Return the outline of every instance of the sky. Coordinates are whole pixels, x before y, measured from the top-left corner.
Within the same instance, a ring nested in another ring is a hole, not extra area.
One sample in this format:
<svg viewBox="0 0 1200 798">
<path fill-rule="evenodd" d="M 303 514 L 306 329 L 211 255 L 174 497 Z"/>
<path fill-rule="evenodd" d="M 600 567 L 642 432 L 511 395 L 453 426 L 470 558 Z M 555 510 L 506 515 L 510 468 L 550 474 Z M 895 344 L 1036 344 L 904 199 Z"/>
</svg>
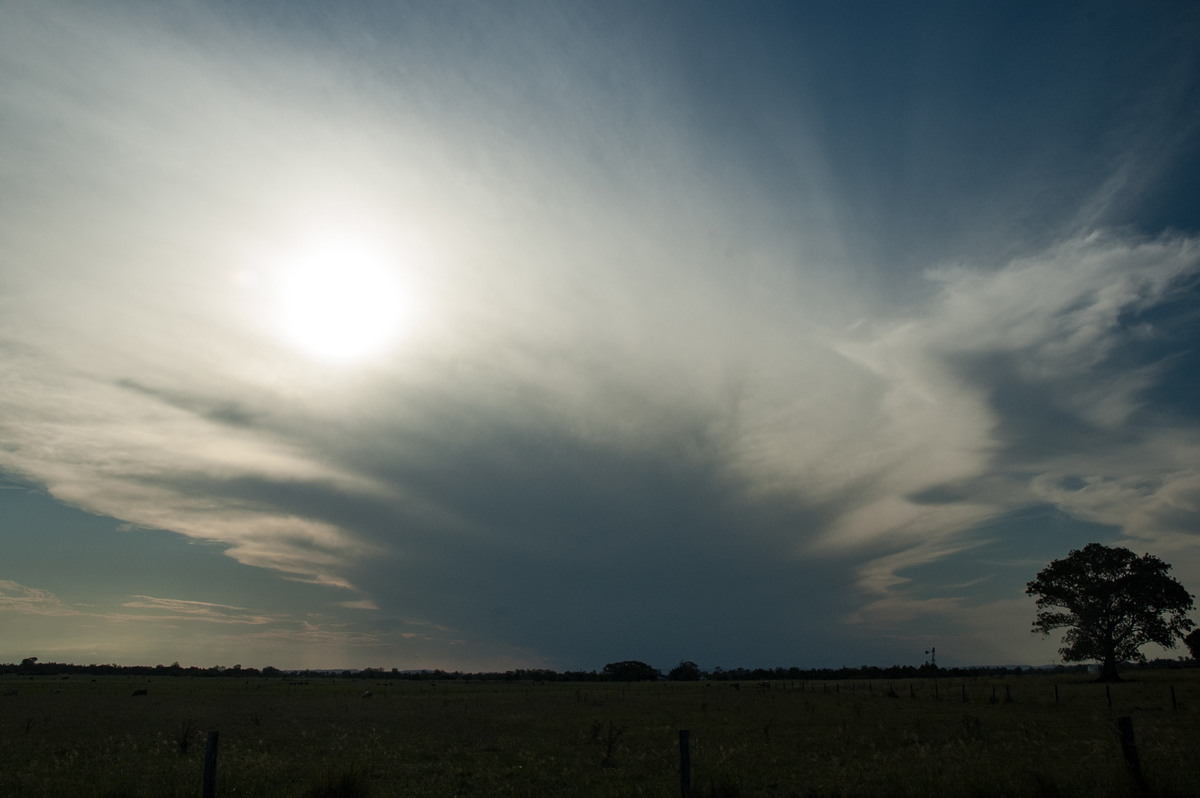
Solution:
<svg viewBox="0 0 1200 798">
<path fill-rule="evenodd" d="M 1053 664 L 1061 641 L 1030 634 L 1035 608 L 1024 587 L 1045 564 L 1093 541 L 1157 554 L 1190 591 L 1200 590 L 1200 12 L 1196 3 L 536 2 L 312 2 L 0 0 L 0 661 L 350 668 L 595 670 L 619 660 L 721 667 L 920 665 L 934 647 L 939 665 Z"/>
</svg>

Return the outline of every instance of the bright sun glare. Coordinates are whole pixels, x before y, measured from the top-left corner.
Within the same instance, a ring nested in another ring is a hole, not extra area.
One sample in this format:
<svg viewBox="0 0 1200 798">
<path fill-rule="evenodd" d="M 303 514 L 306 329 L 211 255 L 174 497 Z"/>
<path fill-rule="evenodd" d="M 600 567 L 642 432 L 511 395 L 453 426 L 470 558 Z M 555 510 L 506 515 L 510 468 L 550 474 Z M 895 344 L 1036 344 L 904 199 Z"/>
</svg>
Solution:
<svg viewBox="0 0 1200 798">
<path fill-rule="evenodd" d="M 383 251 L 367 242 L 350 238 L 339 238 L 312 246 L 282 270 L 277 310 L 279 327 L 286 339 L 307 353 L 328 360 L 356 360 L 378 352 L 394 340 L 412 320 L 412 297 L 404 290 L 397 273 L 398 264 Z"/>
</svg>

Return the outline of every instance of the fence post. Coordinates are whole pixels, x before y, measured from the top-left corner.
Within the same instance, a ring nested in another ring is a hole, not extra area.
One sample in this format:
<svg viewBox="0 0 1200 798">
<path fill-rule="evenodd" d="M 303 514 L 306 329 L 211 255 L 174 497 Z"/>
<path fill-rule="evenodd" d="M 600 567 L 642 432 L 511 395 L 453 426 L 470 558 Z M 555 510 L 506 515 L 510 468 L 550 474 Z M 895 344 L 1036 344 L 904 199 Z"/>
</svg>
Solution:
<svg viewBox="0 0 1200 798">
<path fill-rule="evenodd" d="M 1173 684 L 1170 688 L 1171 698 L 1171 702 L 1173 711 L 1177 711 L 1178 707 L 1175 688 Z"/>
<path fill-rule="evenodd" d="M 1058 684 L 1054 685 L 1054 689 L 1055 705 L 1059 705 L 1059 689 Z"/>
<path fill-rule="evenodd" d="M 1112 709 L 1112 700 L 1111 689 L 1110 685 L 1106 685 L 1106 695 L 1107 705 L 1110 710 Z"/>
<path fill-rule="evenodd" d="M 679 737 L 680 763 L 680 785 L 682 798 L 691 798 L 690 750 L 690 732 L 687 730 L 679 730 Z"/>
<path fill-rule="evenodd" d="M 207 741 L 204 764 L 203 785 L 203 798 L 214 798 L 216 785 L 216 770 L 219 735 L 217 731 L 209 731 Z"/>
<path fill-rule="evenodd" d="M 1136 746 L 1132 718 L 1128 716 L 1118 717 L 1117 722 L 1123 755 L 1134 777 L 1140 782 L 1142 776 L 1140 768 L 1140 762 Z"/>
</svg>

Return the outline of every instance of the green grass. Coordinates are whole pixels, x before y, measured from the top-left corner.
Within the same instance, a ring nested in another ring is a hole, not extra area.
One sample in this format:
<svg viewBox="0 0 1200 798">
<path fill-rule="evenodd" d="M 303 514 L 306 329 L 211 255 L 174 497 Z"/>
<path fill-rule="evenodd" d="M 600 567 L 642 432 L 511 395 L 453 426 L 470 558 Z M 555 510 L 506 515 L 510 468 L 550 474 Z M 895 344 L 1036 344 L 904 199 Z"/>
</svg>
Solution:
<svg viewBox="0 0 1200 798">
<path fill-rule="evenodd" d="M 16 688 L 20 694 L 0 696 L 0 796 L 199 796 L 207 731 L 219 730 L 218 796 L 678 796 L 678 731 L 691 731 L 694 796 L 1071 796 L 1200 795 L 1200 769 L 1194 753 L 1200 730 L 1200 672 L 1190 670 L 1131 672 L 1133 681 L 1112 686 L 1113 709 L 1109 709 L 1104 686 L 1069 676 L 1021 675 L 1003 679 L 852 682 L 772 682 L 768 690 L 749 682 L 737 689 L 726 683 L 561 684 L 315 680 L 299 685 L 284 679 L 9 677 L 0 680 L 0 694 Z M 1124 714 L 1133 717 L 1145 782 L 1139 786 L 1122 760 L 1115 719 Z M 1175 686 L 1178 708 L 1173 708 L 1169 687 Z"/>
</svg>

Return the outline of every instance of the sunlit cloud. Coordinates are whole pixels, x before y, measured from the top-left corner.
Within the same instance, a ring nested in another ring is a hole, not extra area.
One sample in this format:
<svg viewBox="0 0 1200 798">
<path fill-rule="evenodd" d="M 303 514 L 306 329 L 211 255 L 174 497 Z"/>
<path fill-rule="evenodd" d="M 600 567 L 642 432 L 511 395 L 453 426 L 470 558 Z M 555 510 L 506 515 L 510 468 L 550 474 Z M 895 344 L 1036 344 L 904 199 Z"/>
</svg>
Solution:
<svg viewBox="0 0 1200 798">
<path fill-rule="evenodd" d="M 1021 92 L 1032 106 L 993 131 L 973 127 L 994 110 L 963 94 L 991 65 L 947 63 L 940 48 L 917 81 L 909 109 L 875 85 L 878 53 L 808 40 L 829 20 L 740 20 L 759 33 L 744 58 L 721 60 L 663 7 L 551 14 L 523 5 L 504 15 L 480 3 L 439 14 L 351 5 L 321 19 L 181 3 L 100 7 L 25 2 L 0 10 L 0 102 L 5 146 L 0 297 L 0 470 L 86 512 L 216 545 L 228 558 L 260 570 L 264 597 L 286 582 L 320 598 L 293 616 L 215 591 L 185 600 L 130 583 L 106 617 L 175 628 L 220 627 L 224 651 L 251 644 L 314 664 L 362 650 L 430 663 L 586 663 L 601 657 L 719 657 L 790 657 L 843 644 L 851 656 L 881 656 L 941 631 L 966 648 L 988 633 L 988 607 L 1023 612 L 1021 574 L 1045 560 L 1012 532 L 1023 512 L 1063 549 L 1090 533 L 1172 554 L 1182 573 L 1200 575 L 1193 539 L 1200 491 L 1198 419 L 1178 399 L 1194 337 L 1200 250 L 1195 226 L 1165 225 L 1137 212 L 1190 147 L 1170 109 L 1195 81 L 1164 65 L 1140 100 L 1124 147 L 1092 139 L 1096 115 L 1127 119 L 1123 106 L 1062 104 L 1052 90 L 1074 88 L 1086 68 Z M 5 580 L 0 611 L 69 615 L 59 583 Z M 855 91 L 835 90 L 812 76 L 837 74 Z M 715 38 L 739 35 L 709 10 Z M 693 608 L 682 620 L 664 595 Z"/>
<path fill-rule="evenodd" d="M 48 591 L 26 586 L 10 580 L 0 580 L 0 612 L 10 612 L 27 614 L 60 616 L 80 614 L 77 610 L 64 605 L 58 597 Z"/>
<path fill-rule="evenodd" d="M 137 620 L 166 621 L 200 621 L 223 624 L 238 624 L 261 625 L 271 622 L 271 618 L 253 614 L 245 608 L 207 602 L 187 600 L 159 598 L 147 596 L 134 596 L 134 600 L 123 603 L 121 607 L 137 610 L 150 610 L 156 612 L 139 614 Z"/>
<path fill-rule="evenodd" d="M 1170 333 L 1148 320 L 1151 310 L 1185 296 L 1200 267 L 1195 241 L 1184 239 L 1142 241 L 1095 235 L 986 275 L 970 270 L 940 271 L 941 293 L 921 319 L 905 323 L 873 341 L 853 345 L 846 350 L 889 377 L 892 390 L 914 396 L 937 409 L 923 428 L 919 412 L 905 412 L 894 421 L 908 431 L 928 430 L 918 444 L 938 463 L 948 459 L 936 453 L 942 440 L 966 456 L 949 459 L 963 466 L 955 472 L 920 468 L 921 457 L 908 459 L 907 478 L 915 483 L 907 494 L 893 494 L 852 512 L 836 530 L 846 537 L 856 529 L 872 529 L 870 512 L 878 505 L 882 518 L 873 526 L 893 538 L 917 523 L 916 543 L 902 554 L 880 558 L 864 569 L 864 585 L 886 592 L 907 581 L 896 574 L 906 567 L 947 556 L 932 542 L 945 535 L 961 542 L 974 526 L 1015 507 L 1046 502 L 1082 520 L 1108 524 L 1134 538 L 1151 537 L 1144 508 L 1164 503 L 1183 510 L 1156 530 L 1165 537 L 1188 534 L 1187 491 L 1198 473 L 1183 464 L 1200 462 L 1191 431 L 1165 442 L 1160 425 L 1180 419 L 1134 418 L 1161 369 L 1161 363 L 1143 361 L 1131 368 L 1123 362 L 1125 350 Z M 1063 465 L 1072 460 L 1075 469 L 1064 487 Z M 956 424 L 952 401 L 965 408 Z M 1157 495 L 1170 484 L 1170 499 Z"/>
</svg>

